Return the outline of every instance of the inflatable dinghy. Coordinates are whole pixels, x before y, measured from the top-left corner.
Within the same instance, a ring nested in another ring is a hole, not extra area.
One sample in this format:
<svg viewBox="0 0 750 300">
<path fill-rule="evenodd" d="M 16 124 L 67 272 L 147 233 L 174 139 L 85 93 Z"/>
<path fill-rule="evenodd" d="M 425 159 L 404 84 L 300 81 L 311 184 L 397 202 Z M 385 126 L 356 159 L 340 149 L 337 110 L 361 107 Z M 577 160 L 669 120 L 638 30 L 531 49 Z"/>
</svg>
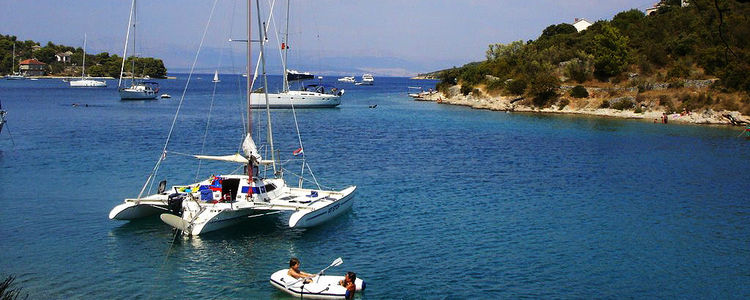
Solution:
<svg viewBox="0 0 750 300">
<path fill-rule="evenodd" d="M 344 276 L 337 276 L 321 275 L 313 277 L 311 283 L 306 283 L 303 287 L 303 282 L 288 275 L 288 269 L 283 269 L 271 274 L 270 283 L 278 289 L 298 298 L 307 299 L 345 299 L 347 290 L 343 286 L 339 285 L 339 281 L 344 279 Z M 355 281 L 356 291 L 360 292 L 364 290 L 366 286 L 365 282 L 358 277 Z"/>
</svg>

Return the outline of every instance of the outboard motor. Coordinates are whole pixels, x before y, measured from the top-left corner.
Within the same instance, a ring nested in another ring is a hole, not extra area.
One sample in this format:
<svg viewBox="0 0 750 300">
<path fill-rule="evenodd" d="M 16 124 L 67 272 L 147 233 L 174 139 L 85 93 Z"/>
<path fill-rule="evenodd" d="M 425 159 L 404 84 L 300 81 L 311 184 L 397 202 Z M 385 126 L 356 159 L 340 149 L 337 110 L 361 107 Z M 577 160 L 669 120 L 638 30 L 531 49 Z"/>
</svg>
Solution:
<svg viewBox="0 0 750 300">
<path fill-rule="evenodd" d="M 182 215 L 182 203 L 184 199 L 185 195 L 183 194 L 177 193 L 173 193 L 168 196 L 168 207 L 169 211 L 176 215 L 181 217 Z"/>
<path fill-rule="evenodd" d="M 167 181 L 165 180 L 161 180 L 163 181 L 160 181 L 158 186 L 157 193 L 160 194 L 164 193 L 166 188 Z"/>
</svg>

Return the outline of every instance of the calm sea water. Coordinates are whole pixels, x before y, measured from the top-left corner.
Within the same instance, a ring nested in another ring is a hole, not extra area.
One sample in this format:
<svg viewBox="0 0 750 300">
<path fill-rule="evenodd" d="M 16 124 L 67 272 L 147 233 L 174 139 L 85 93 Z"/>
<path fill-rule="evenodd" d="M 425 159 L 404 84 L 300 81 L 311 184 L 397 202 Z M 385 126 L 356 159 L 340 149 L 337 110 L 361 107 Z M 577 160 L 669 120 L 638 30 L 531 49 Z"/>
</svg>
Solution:
<svg viewBox="0 0 750 300">
<path fill-rule="evenodd" d="M 173 231 L 156 218 L 129 223 L 107 220 L 108 211 L 124 198 L 136 196 L 162 149 L 187 76 L 179 75 L 177 80 L 161 80 L 162 90 L 174 96 L 170 100 L 122 102 L 111 80 L 107 89 L 73 89 L 56 80 L 0 81 L 0 99 L 10 115 L 0 138 L 0 275 L 14 274 L 31 299 L 91 299 L 148 298 L 291 299 L 268 284 L 270 274 L 286 266 L 290 256 L 300 257 L 304 271 L 316 272 L 340 256 L 346 263 L 329 271 L 330 275 L 352 270 L 369 283 L 363 299 L 572 298 L 750 298 L 750 184 L 750 142 L 737 137 L 739 129 L 656 124 L 627 120 L 492 112 L 409 100 L 406 86 L 435 84 L 401 78 L 377 78 L 373 88 L 338 84 L 348 91 L 338 109 L 299 110 L 298 117 L 306 154 L 320 183 L 338 189 L 352 184 L 359 187 L 353 209 L 335 221 L 310 229 L 287 229 L 285 215 L 252 220 L 222 232 L 173 241 Z M 201 165 L 176 153 L 201 153 L 213 88 L 209 75 L 191 83 L 170 147 L 171 153 L 157 177 L 176 184 L 235 169 L 219 163 Z M 217 89 L 204 152 L 214 154 L 232 154 L 241 143 L 243 110 L 236 76 L 224 76 Z M 291 110 L 274 111 L 274 129 L 277 148 L 286 160 L 297 146 Z"/>
</svg>

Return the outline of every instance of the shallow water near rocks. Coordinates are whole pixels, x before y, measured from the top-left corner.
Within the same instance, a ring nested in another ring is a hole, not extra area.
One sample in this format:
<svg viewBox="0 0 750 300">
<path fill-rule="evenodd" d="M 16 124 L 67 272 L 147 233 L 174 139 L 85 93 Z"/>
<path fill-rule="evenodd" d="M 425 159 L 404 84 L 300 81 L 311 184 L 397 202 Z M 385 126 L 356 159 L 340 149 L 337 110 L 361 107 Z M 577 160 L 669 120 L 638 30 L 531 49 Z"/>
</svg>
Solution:
<svg viewBox="0 0 750 300">
<path fill-rule="evenodd" d="M 73 89 L 58 80 L 0 81 L 0 99 L 9 113 L 0 143 L 0 275 L 16 274 L 16 282 L 33 299 L 161 298 L 292 299 L 269 285 L 270 274 L 286 266 L 290 257 L 300 257 L 304 271 L 316 272 L 342 256 L 344 265 L 330 269 L 329 275 L 354 271 L 369 284 L 361 299 L 417 299 L 512 298 L 746 298 L 750 296 L 750 180 L 750 142 L 737 137 L 740 129 L 656 124 L 629 120 L 495 112 L 411 100 L 406 95 L 408 86 L 429 86 L 435 82 L 378 77 L 373 87 L 339 84 L 333 77 L 324 79 L 347 90 L 340 108 L 296 111 L 307 157 L 319 182 L 330 187 L 359 186 L 353 209 L 330 223 L 311 229 L 287 229 L 286 215 L 268 216 L 204 236 L 173 240 L 173 231 L 157 218 L 131 222 L 108 221 L 108 211 L 127 197 L 136 197 L 163 146 L 187 76 L 178 73 L 178 80 L 161 80 L 162 90 L 174 98 L 155 101 L 119 101 L 113 80 L 106 89 Z M 233 154 L 241 143 L 243 107 L 240 98 L 238 76 L 221 76 L 203 153 Z M 200 153 L 213 89 L 209 74 L 191 83 L 169 149 L 177 153 Z M 157 177 L 178 185 L 237 168 L 233 165 L 205 162 L 198 171 L 197 162 L 171 152 Z M 284 161 L 298 147 L 291 110 L 274 111 L 274 139 Z M 263 120 L 262 114 L 254 114 L 254 124 Z"/>
</svg>

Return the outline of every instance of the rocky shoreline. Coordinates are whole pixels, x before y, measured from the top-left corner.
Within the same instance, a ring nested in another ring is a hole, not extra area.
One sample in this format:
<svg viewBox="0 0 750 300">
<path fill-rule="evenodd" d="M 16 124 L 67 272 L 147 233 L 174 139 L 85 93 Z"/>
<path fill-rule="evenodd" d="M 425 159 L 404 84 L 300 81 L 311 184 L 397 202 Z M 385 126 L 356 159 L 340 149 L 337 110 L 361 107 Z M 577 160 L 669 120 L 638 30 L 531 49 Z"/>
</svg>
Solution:
<svg viewBox="0 0 750 300">
<path fill-rule="evenodd" d="M 465 96 L 459 93 L 460 86 L 455 86 L 450 89 L 453 96 L 448 96 L 443 93 L 437 93 L 425 96 L 417 100 L 432 101 L 443 104 L 466 106 L 476 109 L 499 111 L 538 113 L 571 114 L 642 120 L 652 122 L 661 123 L 665 111 L 658 107 L 646 109 L 639 113 L 632 110 L 621 110 L 609 108 L 600 108 L 601 101 L 610 99 L 591 99 L 576 101 L 572 101 L 566 106 L 561 108 L 556 105 L 544 108 L 535 107 L 524 104 L 523 98 L 519 98 L 499 96 L 486 96 L 476 97 L 471 93 Z M 668 122 L 680 123 L 714 125 L 733 125 L 742 126 L 750 124 L 750 117 L 742 115 L 739 111 L 715 111 L 711 109 L 702 109 L 702 110 L 686 113 L 675 113 L 667 114 Z"/>
</svg>

